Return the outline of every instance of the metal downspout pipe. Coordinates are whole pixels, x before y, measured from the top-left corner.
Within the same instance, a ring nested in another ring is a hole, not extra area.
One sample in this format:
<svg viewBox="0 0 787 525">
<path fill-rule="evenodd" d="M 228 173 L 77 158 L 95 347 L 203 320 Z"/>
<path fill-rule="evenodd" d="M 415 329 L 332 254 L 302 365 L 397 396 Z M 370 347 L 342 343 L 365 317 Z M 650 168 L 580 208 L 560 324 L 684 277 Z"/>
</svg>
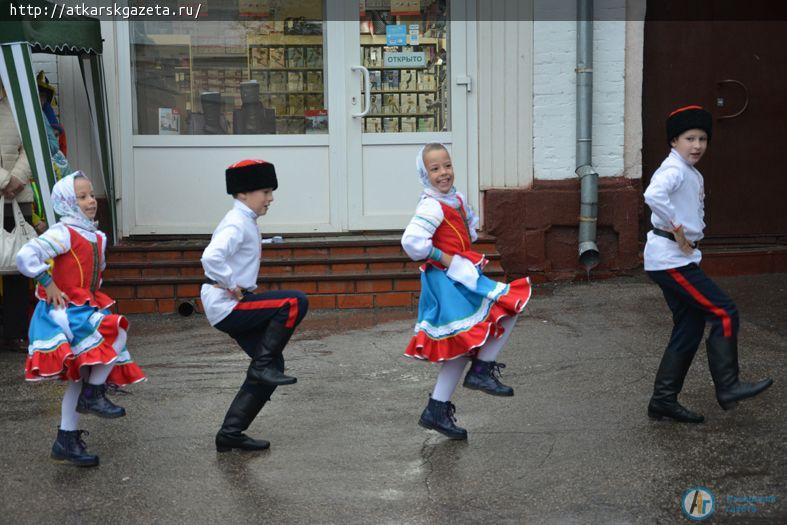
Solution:
<svg viewBox="0 0 787 525">
<path fill-rule="evenodd" d="M 590 271 L 600 262 L 600 256 L 596 241 L 598 192 L 598 175 L 592 165 L 592 102 L 593 80 L 593 0 L 577 0 L 577 76 L 576 85 L 577 89 L 576 146 L 576 175 L 580 178 L 581 190 L 580 196 L 581 202 L 579 221 L 579 261 L 590 276 Z"/>
</svg>

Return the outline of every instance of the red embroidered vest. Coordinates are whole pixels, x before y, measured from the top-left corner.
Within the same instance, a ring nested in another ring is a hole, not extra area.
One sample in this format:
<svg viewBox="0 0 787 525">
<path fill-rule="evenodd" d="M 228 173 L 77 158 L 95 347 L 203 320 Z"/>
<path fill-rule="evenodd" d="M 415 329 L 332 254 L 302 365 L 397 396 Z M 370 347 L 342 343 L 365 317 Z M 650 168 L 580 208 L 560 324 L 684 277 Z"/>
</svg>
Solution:
<svg viewBox="0 0 787 525">
<path fill-rule="evenodd" d="M 471 240 L 466 221 L 463 201 L 459 197 L 460 208 L 456 209 L 440 201 L 444 217 L 442 222 L 435 231 L 432 237 L 433 246 L 445 253 L 452 256 L 458 254 L 470 260 L 475 264 L 486 264 L 483 255 L 471 250 Z M 439 261 L 430 260 L 427 262 L 441 269 L 446 269 Z"/>
<path fill-rule="evenodd" d="M 69 251 L 54 258 L 54 265 L 52 271 L 53 280 L 59 289 L 67 295 L 71 304 L 78 305 L 88 304 L 103 309 L 108 307 L 115 302 L 98 289 L 101 282 L 100 260 L 103 238 L 97 235 L 95 243 L 89 241 L 68 226 L 71 247 Z M 36 295 L 39 299 L 46 300 L 46 290 L 39 284 Z"/>
</svg>

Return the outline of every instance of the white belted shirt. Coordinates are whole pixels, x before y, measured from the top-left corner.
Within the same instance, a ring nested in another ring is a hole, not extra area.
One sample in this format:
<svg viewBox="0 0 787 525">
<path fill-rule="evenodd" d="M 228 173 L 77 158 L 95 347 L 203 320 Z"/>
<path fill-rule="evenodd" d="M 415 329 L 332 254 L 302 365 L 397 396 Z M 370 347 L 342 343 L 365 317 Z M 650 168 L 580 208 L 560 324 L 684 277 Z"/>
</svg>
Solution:
<svg viewBox="0 0 787 525">
<path fill-rule="evenodd" d="M 704 222 L 704 181 L 699 171 L 684 160 L 676 150 L 672 149 L 669 155 L 655 172 L 644 194 L 645 201 L 652 211 L 651 218 L 652 227 L 671 232 L 678 226 L 683 226 L 685 237 L 694 244 L 703 238 Z M 700 250 L 695 248 L 691 254 L 684 253 L 675 241 L 656 235 L 651 230 L 647 235 L 647 240 L 644 252 L 644 270 L 649 271 L 660 271 L 684 266 L 693 263 L 699 264 L 702 258 Z"/>
<path fill-rule="evenodd" d="M 202 254 L 201 261 L 206 277 L 217 284 L 202 284 L 201 297 L 206 316 L 211 325 L 215 325 L 228 316 L 239 302 L 233 293 L 228 291 L 237 288 L 253 291 L 257 286 L 261 254 L 261 238 L 257 223 L 258 216 L 248 206 L 235 199 L 233 207 L 224 217 L 215 230 L 208 245 Z"/>
</svg>

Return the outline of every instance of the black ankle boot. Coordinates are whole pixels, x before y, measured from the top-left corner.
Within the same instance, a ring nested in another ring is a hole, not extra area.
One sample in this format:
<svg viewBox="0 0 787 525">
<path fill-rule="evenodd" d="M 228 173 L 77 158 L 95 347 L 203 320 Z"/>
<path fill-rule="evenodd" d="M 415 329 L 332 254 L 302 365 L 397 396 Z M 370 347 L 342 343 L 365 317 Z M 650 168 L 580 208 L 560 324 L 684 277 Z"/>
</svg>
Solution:
<svg viewBox="0 0 787 525">
<path fill-rule="evenodd" d="M 727 410 L 732 408 L 741 400 L 756 396 L 768 388 L 773 384 L 773 380 L 769 378 L 753 383 L 739 381 L 739 370 L 737 342 L 736 338 L 715 337 L 706 339 L 706 346 L 710 371 L 715 385 L 717 400 L 722 409 Z"/>
<path fill-rule="evenodd" d="M 296 384 L 297 378 L 283 374 L 283 362 L 281 358 L 283 350 L 294 331 L 280 323 L 271 321 L 257 347 L 255 355 L 247 371 L 247 379 L 272 386 Z"/>
<path fill-rule="evenodd" d="M 677 397 L 681 390 L 689 367 L 697 350 L 686 352 L 677 352 L 667 349 L 663 356 L 655 379 L 653 394 L 648 405 L 647 415 L 652 419 L 660 420 L 665 418 L 687 423 L 700 423 L 704 422 L 704 417 L 685 408 L 677 401 Z"/>
<path fill-rule="evenodd" d="M 106 398 L 106 385 L 92 385 L 84 382 L 79 396 L 76 411 L 85 414 L 89 413 L 104 418 L 118 418 L 126 415 L 125 408 L 116 405 Z"/>
<path fill-rule="evenodd" d="M 268 387 L 267 396 L 262 398 L 242 389 L 238 393 L 231 404 L 228 410 L 221 428 L 215 438 L 217 452 L 226 452 L 232 449 L 258 451 L 270 448 L 270 442 L 266 440 L 256 440 L 243 433 L 248 427 L 268 400 L 270 395 L 275 387 Z"/>
<path fill-rule="evenodd" d="M 66 431 L 58 429 L 57 438 L 52 447 L 51 458 L 56 461 L 64 463 L 69 463 L 81 467 L 91 467 L 99 465 L 99 459 L 97 455 L 87 454 L 85 442 L 81 438 L 83 434 L 87 435 L 88 433 L 82 430 Z"/>
<path fill-rule="evenodd" d="M 451 439 L 458 440 L 467 440 L 467 431 L 463 428 L 456 426 L 455 410 L 455 406 L 449 401 L 445 402 L 436 401 L 430 397 L 427 407 L 424 410 L 419 420 L 419 425 L 425 428 L 434 430 L 439 432 Z"/>
<path fill-rule="evenodd" d="M 491 395 L 509 397 L 514 395 L 514 389 L 500 382 L 499 377 L 501 368 L 505 368 L 505 364 L 493 362 L 486 362 L 474 358 L 464 380 L 463 385 L 466 388 L 482 391 Z"/>
</svg>

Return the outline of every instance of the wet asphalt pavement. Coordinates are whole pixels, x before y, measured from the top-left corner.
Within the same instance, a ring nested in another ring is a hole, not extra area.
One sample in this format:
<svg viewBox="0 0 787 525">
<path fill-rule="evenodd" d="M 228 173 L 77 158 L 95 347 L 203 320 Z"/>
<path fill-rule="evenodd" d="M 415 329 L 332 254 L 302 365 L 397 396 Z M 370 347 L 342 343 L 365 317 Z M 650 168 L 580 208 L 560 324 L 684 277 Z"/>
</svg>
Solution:
<svg viewBox="0 0 787 525">
<path fill-rule="evenodd" d="M 460 424 L 469 430 L 468 442 L 452 442 L 415 424 L 433 385 L 436 367 L 402 357 L 416 314 L 410 310 L 312 312 L 286 350 L 287 364 L 299 384 L 279 388 L 248 432 L 273 442 L 269 452 L 216 454 L 212 439 L 244 374 L 248 359 L 228 337 L 211 328 L 203 316 L 132 316 L 129 348 L 150 379 L 112 397 L 129 412 L 119 421 L 82 416 L 90 452 L 100 454 L 100 468 L 80 469 L 51 463 L 48 454 L 57 429 L 62 385 L 24 383 L 22 354 L 0 353 L 0 472 L 0 523 L 199 523 L 570 523 L 688 523 L 678 504 L 684 490 L 700 484 L 716 496 L 712 523 L 787 523 L 785 412 L 787 333 L 787 274 L 718 279 L 738 304 L 741 315 L 741 376 L 751 380 L 770 375 L 777 382 L 768 392 L 726 413 L 717 406 L 703 348 L 697 353 L 680 401 L 706 416 L 706 424 L 692 426 L 647 420 L 645 410 L 657 366 L 672 323 L 658 288 L 641 276 L 598 282 L 539 287 L 500 359 L 507 364 L 502 380 L 517 389 L 514 398 L 496 398 L 459 387 L 454 399 Z"/>
</svg>

